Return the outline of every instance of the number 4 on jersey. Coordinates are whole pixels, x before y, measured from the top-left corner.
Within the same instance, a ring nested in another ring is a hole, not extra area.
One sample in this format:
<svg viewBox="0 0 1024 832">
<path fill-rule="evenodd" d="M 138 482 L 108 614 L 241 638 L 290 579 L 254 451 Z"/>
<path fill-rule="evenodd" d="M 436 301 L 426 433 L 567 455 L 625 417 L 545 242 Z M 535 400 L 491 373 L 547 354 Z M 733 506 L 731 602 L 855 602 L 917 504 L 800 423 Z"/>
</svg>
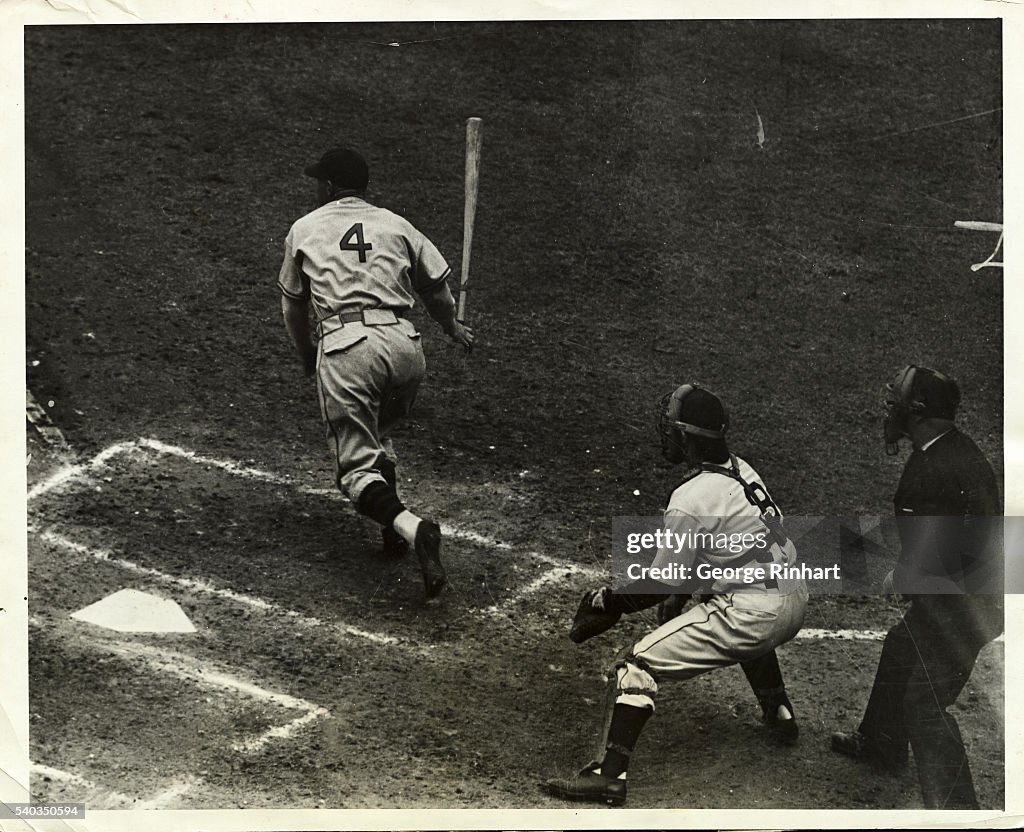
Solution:
<svg viewBox="0 0 1024 832">
<path fill-rule="evenodd" d="M 344 251 L 354 251 L 358 252 L 360 262 L 364 264 L 367 260 L 366 252 L 373 248 L 372 244 L 366 243 L 364 239 L 362 223 L 356 223 L 348 229 L 343 236 L 340 243 L 340 249 Z"/>
</svg>

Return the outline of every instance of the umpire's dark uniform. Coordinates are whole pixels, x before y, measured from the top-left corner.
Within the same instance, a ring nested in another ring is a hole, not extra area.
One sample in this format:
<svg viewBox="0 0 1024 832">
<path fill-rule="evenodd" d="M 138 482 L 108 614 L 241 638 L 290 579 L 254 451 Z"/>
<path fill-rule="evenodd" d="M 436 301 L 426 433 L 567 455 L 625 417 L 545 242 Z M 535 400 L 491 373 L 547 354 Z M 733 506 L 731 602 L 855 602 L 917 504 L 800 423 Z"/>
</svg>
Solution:
<svg viewBox="0 0 1024 832">
<path fill-rule="evenodd" d="M 1003 631 L 1002 558 L 999 493 L 992 467 L 974 442 L 954 427 L 923 448 L 914 450 L 906 463 L 894 500 L 901 550 L 893 585 L 909 604 L 902 618 L 886 635 L 871 695 L 859 732 L 889 749 L 893 759 L 906 758 L 908 741 L 912 748 L 926 808 L 969 809 L 978 807 L 968 762 L 956 719 L 945 710 L 953 704 L 970 676 L 980 649 Z M 937 594 L 942 582 L 954 581 L 966 594 Z"/>
</svg>

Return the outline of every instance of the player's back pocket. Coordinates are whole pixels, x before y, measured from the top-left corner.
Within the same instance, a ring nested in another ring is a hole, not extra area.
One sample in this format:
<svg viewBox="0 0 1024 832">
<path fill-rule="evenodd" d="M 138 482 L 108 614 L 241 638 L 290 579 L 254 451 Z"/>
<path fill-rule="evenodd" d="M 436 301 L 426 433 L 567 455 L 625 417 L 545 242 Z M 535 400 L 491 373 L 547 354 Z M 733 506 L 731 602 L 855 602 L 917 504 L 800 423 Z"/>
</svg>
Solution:
<svg viewBox="0 0 1024 832">
<path fill-rule="evenodd" d="M 345 326 L 324 335 L 322 339 L 322 350 L 324 354 L 330 354 L 349 351 L 356 345 L 366 340 L 368 335 L 364 327 L 360 326 Z"/>
</svg>

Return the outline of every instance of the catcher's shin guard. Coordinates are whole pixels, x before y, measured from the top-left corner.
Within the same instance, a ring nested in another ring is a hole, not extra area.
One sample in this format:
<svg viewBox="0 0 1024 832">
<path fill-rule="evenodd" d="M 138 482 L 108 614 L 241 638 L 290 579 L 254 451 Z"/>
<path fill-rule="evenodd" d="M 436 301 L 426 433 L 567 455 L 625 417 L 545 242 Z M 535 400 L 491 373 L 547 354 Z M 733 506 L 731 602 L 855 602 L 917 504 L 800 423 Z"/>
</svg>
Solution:
<svg viewBox="0 0 1024 832">
<path fill-rule="evenodd" d="M 614 777 L 627 770 L 635 743 L 646 721 L 653 713 L 654 705 L 650 695 L 655 691 L 644 688 L 644 694 L 634 693 L 630 694 L 622 689 L 621 683 L 627 663 L 635 659 L 628 654 L 607 677 L 605 704 L 600 736 L 600 742 L 595 759 L 602 761 L 601 774 Z M 619 701 L 623 694 L 644 698 L 648 704 L 640 706 Z"/>
<path fill-rule="evenodd" d="M 609 727 L 605 753 L 601 768 L 602 774 L 609 777 L 616 777 L 627 771 L 632 754 L 642 729 L 653 712 L 651 708 L 643 708 L 622 704 L 616 704 L 613 711 L 611 723 Z"/>
<path fill-rule="evenodd" d="M 775 650 L 757 658 L 740 663 L 745 675 L 762 709 L 762 720 L 768 728 L 774 739 L 783 744 L 792 745 L 798 741 L 799 730 L 792 704 L 788 697 Z"/>
<path fill-rule="evenodd" d="M 616 704 L 629 705 L 640 708 L 648 708 L 653 711 L 655 707 L 654 698 L 658 690 L 657 682 L 644 662 L 630 652 L 621 660 L 617 662 L 614 669 L 616 682 Z"/>
<path fill-rule="evenodd" d="M 617 671 L 614 670 L 606 675 L 605 699 L 602 714 L 602 720 L 595 750 L 594 759 L 599 761 L 603 758 L 610 728 L 616 700 L 618 695 Z"/>
<path fill-rule="evenodd" d="M 767 653 L 754 659 L 740 663 L 743 671 L 765 714 L 774 713 L 777 707 L 781 705 L 785 706 L 792 710 L 792 706 L 786 694 L 786 690 L 776 652 L 772 650 Z"/>
</svg>

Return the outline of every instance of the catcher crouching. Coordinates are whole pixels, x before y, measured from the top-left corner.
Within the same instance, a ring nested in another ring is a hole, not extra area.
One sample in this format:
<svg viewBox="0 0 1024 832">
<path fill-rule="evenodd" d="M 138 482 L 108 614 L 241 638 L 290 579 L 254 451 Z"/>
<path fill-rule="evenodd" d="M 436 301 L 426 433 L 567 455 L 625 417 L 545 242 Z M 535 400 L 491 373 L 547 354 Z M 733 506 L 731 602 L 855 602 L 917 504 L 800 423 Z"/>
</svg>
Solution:
<svg viewBox="0 0 1024 832">
<path fill-rule="evenodd" d="M 693 579 L 670 584 L 644 577 L 616 591 L 607 586 L 588 591 L 580 602 L 569 636 L 578 644 L 613 627 L 623 615 L 658 606 L 659 627 L 628 649 L 609 677 L 609 701 L 603 747 L 598 758 L 570 777 L 547 780 L 541 787 L 560 798 L 620 804 L 627 799 L 626 773 L 639 735 L 653 711 L 659 683 L 695 677 L 717 668 L 740 664 L 759 702 L 765 722 L 772 736 L 784 744 L 796 744 L 798 731 L 794 710 L 786 692 L 775 648 L 795 637 L 803 624 L 808 592 L 802 580 L 778 581 L 768 577 L 754 584 L 723 577 L 710 583 Z M 659 428 L 663 456 L 672 464 L 687 463 L 688 474 L 672 494 L 665 515 L 666 524 L 700 528 L 710 533 L 696 538 L 711 541 L 725 528 L 732 533 L 749 533 L 771 544 L 763 549 L 738 552 L 706 546 L 677 552 L 659 551 L 653 563 L 711 564 L 720 575 L 737 574 L 756 557 L 761 565 L 794 565 L 797 551 L 783 528 L 782 515 L 754 468 L 728 450 L 725 439 L 729 419 L 719 397 L 695 384 L 687 384 L 664 396 L 659 405 Z M 699 601 L 683 611 L 692 595 Z"/>
</svg>

